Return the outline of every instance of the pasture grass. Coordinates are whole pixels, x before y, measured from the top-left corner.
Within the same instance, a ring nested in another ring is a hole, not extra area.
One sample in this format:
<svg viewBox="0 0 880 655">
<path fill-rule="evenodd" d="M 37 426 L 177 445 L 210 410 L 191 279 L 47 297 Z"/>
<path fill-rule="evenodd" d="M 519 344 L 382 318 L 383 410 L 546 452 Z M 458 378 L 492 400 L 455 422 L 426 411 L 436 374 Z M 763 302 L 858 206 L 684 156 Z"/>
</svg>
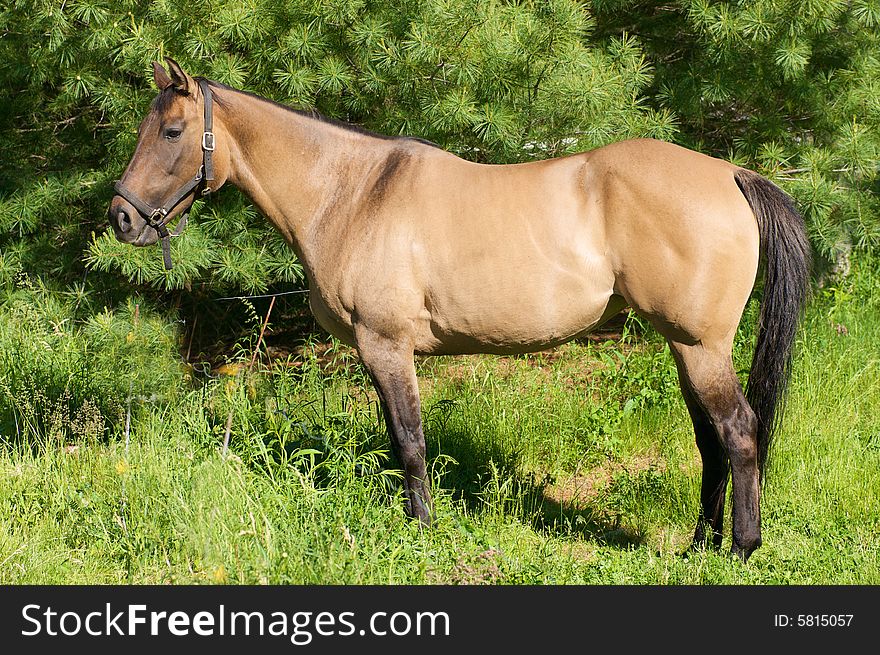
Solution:
<svg viewBox="0 0 880 655">
<path fill-rule="evenodd" d="M 697 510 L 700 464 L 668 350 L 660 339 L 631 318 L 617 340 L 574 342 L 551 352 L 503 358 L 482 355 L 418 361 L 437 517 L 430 531 L 404 519 L 396 463 L 390 458 L 374 392 L 350 352 L 340 347 L 330 367 L 312 347 L 293 359 L 236 376 L 201 376 L 179 362 L 173 318 L 143 304 L 99 310 L 83 298 L 85 290 L 57 294 L 34 284 L 7 288 L 0 311 L 0 583 L 615 584 L 880 584 L 880 293 L 880 266 L 862 262 L 841 287 L 818 291 L 801 330 L 787 413 L 774 447 L 763 498 L 763 544 L 746 566 L 729 558 L 729 504 L 724 551 L 680 555 L 690 541 Z M 752 302 L 736 343 L 735 362 L 744 377 L 748 368 L 756 306 Z M 224 457 L 220 447 L 229 410 L 233 416 L 231 449 Z M 125 413 L 131 407 L 130 440 L 124 440 Z"/>
</svg>

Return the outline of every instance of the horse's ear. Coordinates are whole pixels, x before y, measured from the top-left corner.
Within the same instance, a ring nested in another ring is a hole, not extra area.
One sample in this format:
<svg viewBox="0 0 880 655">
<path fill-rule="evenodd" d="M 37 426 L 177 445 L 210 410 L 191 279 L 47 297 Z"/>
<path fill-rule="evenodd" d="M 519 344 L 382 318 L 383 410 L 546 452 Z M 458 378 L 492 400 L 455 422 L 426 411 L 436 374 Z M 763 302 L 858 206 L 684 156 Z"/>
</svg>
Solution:
<svg viewBox="0 0 880 655">
<path fill-rule="evenodd" d="M 154 82 L 159 91 L 162 91 L 169 86 L 172 82 L 171 78 L 168 73 L 159 62 L 153 60 L 152 64 L 154 77 Z"/>
<path fill-rule="evenodd" d="M 169 69 L 171 78 L 171 82 L 176 90 L 184 94 L 188 94 L 196 87 L 196 83 L 191 76 L 184 71 L 178 63 L 169 57 L 164 57 Z"/>
</svg>

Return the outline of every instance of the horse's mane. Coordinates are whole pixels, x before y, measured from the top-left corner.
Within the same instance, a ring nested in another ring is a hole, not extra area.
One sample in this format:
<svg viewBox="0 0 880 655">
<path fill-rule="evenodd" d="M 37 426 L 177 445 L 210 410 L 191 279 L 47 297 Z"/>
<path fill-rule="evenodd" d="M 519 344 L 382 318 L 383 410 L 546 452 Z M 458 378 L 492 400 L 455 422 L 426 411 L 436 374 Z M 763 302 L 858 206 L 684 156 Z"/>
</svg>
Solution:
<svg viewBox="0 0 880 655">
<path fill-rule="evenodd" d="M 278 107 L 282 109 L 310 119 L 316 120 L 348 131 L 384 140 L 402 140 L 413 141 L 433 147 L 440 148 L 437 144 L 422 138 L 409 136 L 390 136 L 375 132 L 361 126 L 322 115 L 314 108 L 306 110 L 298 109 L 256 94 L 229 86 L 217 81 L 197 76 L 196 81 L 205 81 L 211 87 L 232 91 Z M 162 106 L 166 106 L 170 99 L 161 100 L 165 92 L 159 95 L 154 103 L 155 108 L 160 112 Z M 213 100 L 223 107 L 223 100 L 215 94 Z"/>
</svg>

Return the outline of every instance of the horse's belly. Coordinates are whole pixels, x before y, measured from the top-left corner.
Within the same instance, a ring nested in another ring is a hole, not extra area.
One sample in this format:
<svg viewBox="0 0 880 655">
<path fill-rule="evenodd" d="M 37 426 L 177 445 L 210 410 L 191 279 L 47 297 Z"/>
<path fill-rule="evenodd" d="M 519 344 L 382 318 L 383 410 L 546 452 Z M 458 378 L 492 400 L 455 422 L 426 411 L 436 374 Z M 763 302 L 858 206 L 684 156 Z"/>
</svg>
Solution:
<svg viewBox="0 0 880 655">
<path fill-rule="evenodd" d="M 321 296 L 315 285 L 310 284 L 309 304 L 313 315 L 319 324 L 329 333 L 344 344 L 355 347 L 354 332 L 350 316 L 330 309 Z"/>
<path fill-rule="evenodd" d="M 462 354 L 482 352 L 502 354 L 540 350 L 560 344 L 592 330 L 620 308 L 619 297 L 613 295 L 613 277 L 598 276 L 591 279 L 572 274 L 550 276 L 513 275 L 506 278 L 488 275 L 457 286 L 445 293 L 434 290 L 428 295 L 424 314 L 416 340 L 416 351 L 426 354 Z"/>
<path fill-rule="evenodd" d="M 456 222 L 454 234 L 446 234 L 435 243 L 458 243 L 456 248 L 426 248 L 424 253 L 426 290 L 425 299 L 426 318 L 417 342 L 417 350 L 426 352 L 455 353 L 489 352 L 507 353 L 537 350 L 562 343 L 588 331 L 602 322 L 614 291 L 615 279 L 611 263 L 606 256 L 601 226 L 587 211 L 581 210 L 573 202 L 562 202 L 558 193 L 544 208 L 520 206 L 519 211 Z"/>
<path fill-rule="evenodd" d="M 510 354 L 539 351 L 556 346 L 588 333 L 602 324 L 623 307 L 624 303 L 619 296 L 611 296 L 601 309 L 586 316 L 580 321 L 564 326 L 554 325 L 510 324 L 504 329 L 499 329 L 497 325 L 484 330 L 475 326 L 463 326 L 459 329 L 432 322 L 418 339 L 415 350 L 418 354 L 429 355 L 487 353 L 496 354 Z"/>
</svg>

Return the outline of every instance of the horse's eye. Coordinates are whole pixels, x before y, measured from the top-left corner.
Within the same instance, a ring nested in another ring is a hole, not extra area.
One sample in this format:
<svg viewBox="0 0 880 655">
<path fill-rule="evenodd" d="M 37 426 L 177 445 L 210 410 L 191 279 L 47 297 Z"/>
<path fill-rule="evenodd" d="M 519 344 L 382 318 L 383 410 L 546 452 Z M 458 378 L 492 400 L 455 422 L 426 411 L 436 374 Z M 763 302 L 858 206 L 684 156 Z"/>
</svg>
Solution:
<svg viewBox="0 0 880 655">
<path fill-rule="evenodd" d="M 175 140 L 181 136 L 182 130 L 175 128 L 170 128 L 165 131 L 165 137 L 170 140 Z"/>
</svg>

